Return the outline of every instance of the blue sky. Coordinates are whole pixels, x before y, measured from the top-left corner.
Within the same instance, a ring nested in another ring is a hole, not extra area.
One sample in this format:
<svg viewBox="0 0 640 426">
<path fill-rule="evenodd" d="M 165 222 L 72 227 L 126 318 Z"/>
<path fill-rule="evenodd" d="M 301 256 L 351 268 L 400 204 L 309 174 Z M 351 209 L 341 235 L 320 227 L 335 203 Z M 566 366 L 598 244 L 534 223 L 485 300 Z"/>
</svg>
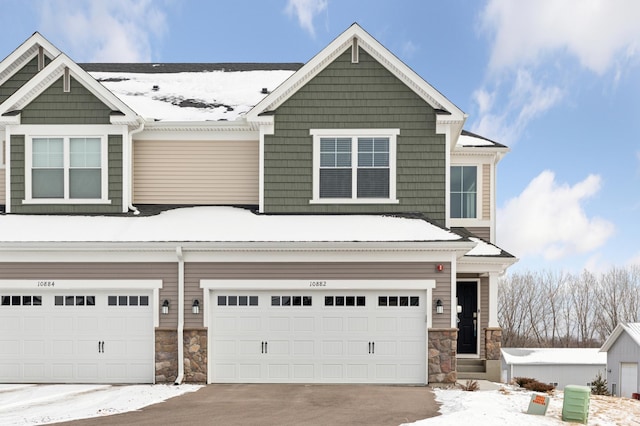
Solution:
<svg viewBox="0 0 640 426">
<path fill-rule="evenodd" d="M 521 259 L 512 270 L 541 269 L 579 271 L 585 268 L 598 272 L 617 266 L 640 265 L 640 2 L 633 0 L 487 0 L 483 1 L 367 0 L 256 0 L 232 1 L 182 0 L 0 0 L 0 57 L 4 57 L 37 30 L 77 62 L 306 62 L 355 21 L 469 115 L 465 128 L 510 146 L 511 150 L 498 168 L 498 243 Z"/>
</svg>

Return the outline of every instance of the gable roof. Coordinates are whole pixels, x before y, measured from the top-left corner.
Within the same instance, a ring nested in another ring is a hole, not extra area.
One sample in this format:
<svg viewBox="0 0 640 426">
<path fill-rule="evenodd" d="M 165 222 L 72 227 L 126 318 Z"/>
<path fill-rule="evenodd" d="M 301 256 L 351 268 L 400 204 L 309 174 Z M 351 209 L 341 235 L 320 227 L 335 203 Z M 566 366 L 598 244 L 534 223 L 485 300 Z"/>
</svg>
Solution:
<svg viewBox="0 0 640 426">
<path fill-rule="evenodd" d="M 600 350 L 602 352 L 606 352 L 612 347 L 623 332 L 626 332 L 633 340 L 640 347 L 640 323 L 619 323 L 608 338 L 606 340 Z"/>
<path fill-rule="evenodd" d="M 281 85 L 253 108 L 247 115 L 247 120 L 258 121 L 260 115 L 274 111 L 300 88 L 324 69 L 338 57 L 353 46 L 354 39 L 358 44 L 359 48 L 362 48 L 394 75 L 442 115 L 447 116 L 446 121 L 459 123 L 459 132 L 467 117 L 465 113 L 421 77 L 356 23 L 354 23 Z"/>
<path fill-rule="evenodd" d="M 39 48 L 42 47 L 46 56 L 52 59 L 58 56 L 61 52 L 40 34 L 36 32 L 4 59 L 0 63 L 0 86 L 22 68 L 25 64 L 38 55 Z"/>
</svg>

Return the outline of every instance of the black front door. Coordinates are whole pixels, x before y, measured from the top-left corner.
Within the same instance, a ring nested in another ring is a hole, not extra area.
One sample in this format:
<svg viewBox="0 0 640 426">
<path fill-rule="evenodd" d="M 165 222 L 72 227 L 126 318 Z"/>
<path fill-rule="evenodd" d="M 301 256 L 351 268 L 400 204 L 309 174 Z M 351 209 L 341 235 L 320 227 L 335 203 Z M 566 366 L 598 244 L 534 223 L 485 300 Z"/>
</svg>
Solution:
<svg viewBox="0 0 640 426">
<path fill-rule="evenodd" d="M 458 335 L 457 354 L 477 354 L 477 331 L 478 327 L 477 308 L 477 282 L 457 282 L 457 292 L 458 304 L 463 309 L 458 315 Z"/>
</svg>

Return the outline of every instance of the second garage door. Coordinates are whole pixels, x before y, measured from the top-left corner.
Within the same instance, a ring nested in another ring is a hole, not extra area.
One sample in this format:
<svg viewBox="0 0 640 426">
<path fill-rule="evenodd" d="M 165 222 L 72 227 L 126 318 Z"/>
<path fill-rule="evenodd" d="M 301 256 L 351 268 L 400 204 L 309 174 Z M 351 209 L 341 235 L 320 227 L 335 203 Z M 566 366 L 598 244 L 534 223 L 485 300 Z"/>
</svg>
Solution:
<svg viewBox="0 0 640 426">
<path fill-rule="evenodd" d="M 303 383 L 387 383 L 426 384 L 426 350 L 425 291 L 336 291 L 332 292 L 260 291 L 211 291 L 210 334 L 211 338 L 210 381 L 218 383 L 258 383 L 262 382 Z"/>
</svg>

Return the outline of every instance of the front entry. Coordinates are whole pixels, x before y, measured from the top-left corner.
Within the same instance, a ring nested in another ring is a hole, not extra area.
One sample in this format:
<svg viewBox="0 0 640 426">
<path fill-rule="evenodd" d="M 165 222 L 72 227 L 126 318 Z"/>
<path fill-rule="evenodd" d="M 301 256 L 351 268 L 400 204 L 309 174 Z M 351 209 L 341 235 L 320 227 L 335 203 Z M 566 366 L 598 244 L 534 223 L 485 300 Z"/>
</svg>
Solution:
<svg viewBox="0 0 640 426">
<path fill-rule="evenodd" d="M 462 310 L 458 315 L 458 331 L 457 354 L 478 354 L 478 349 L 477 345 L 478 339 L 477 332 L 478 328 L 477 299 L 477 282 L 469 281 L 471 282 L 457 282 L 457 294 L 458 304 Z"/>
</svg>

